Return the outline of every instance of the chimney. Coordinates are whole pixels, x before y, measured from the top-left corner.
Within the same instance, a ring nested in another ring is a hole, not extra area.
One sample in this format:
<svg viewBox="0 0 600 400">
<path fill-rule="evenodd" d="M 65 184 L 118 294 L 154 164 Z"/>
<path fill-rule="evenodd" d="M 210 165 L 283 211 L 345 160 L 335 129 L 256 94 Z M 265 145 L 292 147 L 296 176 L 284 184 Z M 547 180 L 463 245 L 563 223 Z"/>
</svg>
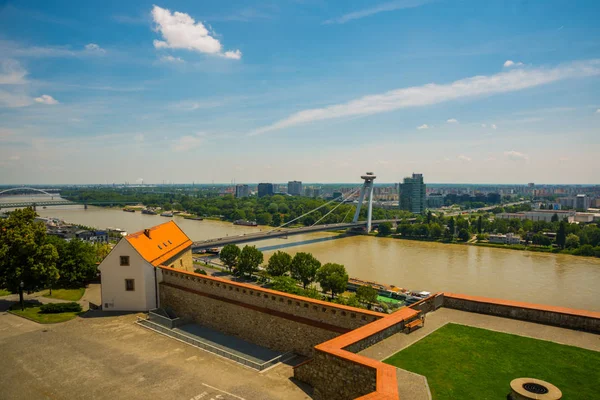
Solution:
<svg viewBox="0 0 600 400">
<path fill-rule="evenodd" d="M 144 229 L 144 235 L 148 237 L 150 240 L 150 229 Z"/>
</svg>

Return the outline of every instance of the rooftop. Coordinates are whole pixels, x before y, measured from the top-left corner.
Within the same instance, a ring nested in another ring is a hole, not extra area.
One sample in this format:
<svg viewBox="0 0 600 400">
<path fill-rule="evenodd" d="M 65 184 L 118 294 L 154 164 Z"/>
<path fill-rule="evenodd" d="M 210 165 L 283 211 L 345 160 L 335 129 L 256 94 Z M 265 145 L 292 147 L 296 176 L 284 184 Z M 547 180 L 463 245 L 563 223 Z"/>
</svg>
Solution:
<svg viewBox="0 0 600 400">
<path fill-rule="evenodd" d="M 193 244 L 191 239 L 182 231 L 174 221 L 170 221 L 145 230 L 128 235 L 125 238 L 138 252 L 145 260 L 154 266 L 157 266 L 173 257 Z"/>
</svg>

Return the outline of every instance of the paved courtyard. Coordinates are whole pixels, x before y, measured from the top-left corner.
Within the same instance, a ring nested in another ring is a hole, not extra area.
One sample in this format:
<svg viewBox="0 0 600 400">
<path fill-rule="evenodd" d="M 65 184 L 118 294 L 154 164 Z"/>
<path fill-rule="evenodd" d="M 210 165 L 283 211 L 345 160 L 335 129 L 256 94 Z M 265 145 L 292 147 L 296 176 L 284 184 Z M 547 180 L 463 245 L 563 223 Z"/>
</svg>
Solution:
<svg viewBox="0 0 600 400">
<path fill-rule="evenodd" d="M 50 325 L 41 325 L 4 312 L 8 302 L 0 298 L 0 353 L 2 357 L 2 371 L 0 375 L 1 399 L 184 399 L 224 399 L 228 400 L 307 399 L 306 387 L 300 387 L 289 379 L 293 374 L 291 365 L 281 364 L 261 373 L 135 325 L 136 315 L 113 315 L 90 310 L 87 315 L 62 324 Z"/>
</svg>

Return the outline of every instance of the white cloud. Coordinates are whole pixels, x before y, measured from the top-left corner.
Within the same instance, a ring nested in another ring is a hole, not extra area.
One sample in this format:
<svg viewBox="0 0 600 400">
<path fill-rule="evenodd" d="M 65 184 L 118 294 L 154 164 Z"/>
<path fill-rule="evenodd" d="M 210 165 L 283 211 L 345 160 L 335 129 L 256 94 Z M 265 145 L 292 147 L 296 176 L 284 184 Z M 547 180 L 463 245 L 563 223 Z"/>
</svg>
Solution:
<svg viewBox="0 0 600 400">
<path fill-rule="evenodd" d="M 528 155 L 512 150 L 504 152 L 504 155 L 508 158 L 514 161 L 524 161 L 528 160 Z"/>
<path fill-rule="evenodd" d="M 470 162 L 473 160 L 469 157 L 464 155 L 459 155 L 457 158 L 462 161 L 465 162 Z"/>
<path fill-rule="evenodd" d="M 598 109 L 597 109 L 595 113 L 598 114 L 600 114 L 600 108 Z"/>
<path fill-rule="evenodd" d="M 426 124 L 424 124 L 422 125 L 417 127 L 418 130 L 422 130 L 427 129 L 430 127 Z"/>
<path fill-rule="evenodd" d="M 101 48 L 100 46 L 94 43 L 90 43 L 84 46 L 86 52 L 92 54 L 98 54 L 96 55 L 105 54 L 106 52 L 106 50 Z"/>
<path fill-rule="evenodd" d="M 172 56 L 173 55 L 166 55 L 168 56 L 163 56 L 159 59 L 164 62 L 181 63 L 185 61 L 181 58 Z"/>
<path fill-rule="evenodd" d="M 239 50 L 231 51 L 226 51 L 223 55 L 223 57 L 233 59 L 239 60 L 242 56 L 242 52 L 238 49 Z"/>
<path fill-rule="evenodd" d="M 520 66 L 523 66 L 523 63 L 521 62 L 515 62 L 511 60 L 507 60 L 503 65 L 504 67 L 508 68 Z"/>
<path fill-rule="evenodd" d="M 448 123 L 458 123 L 458 120 L 454 118 L 451 118 L 446 121 Z"/>
<path fill-rule="evenodd" d="M 55 105 L 60 103 L 50 95 L 42 95 L 42 96 L 35 98 L 35 102 L 50 105 Z"/>
<path fill-rule="evenodd" d="M 481 124 L 482 129 L 483 128 L 486 128 L 488 126 L 485 124 Z"/>
<path fill-rule="evenodd" d="M 493 124 L 492 123 L 491 128 L 495 130 L 496 128 L 497 130 L 497 125 L 495 124 Z"/>
<path fill-rule="evenodd" d="M 9 85 L 23 84 L 26 83 L 25 76 L 27 75 L 27 71 L 22 67 L 18 61 L 10 59 L 0 61 L 0 84 Z"/>
<path fill-rule="evenodd" d="M 195 135 L 189 135 L 183 136 L 177 139 L 172 145 L 172 150 L 178 152 L 182 152 L 190 150 L 196 148 L 200 146 L 202 142 L 202 134 L 197 134 Z"/>
<path fill-rule="evenodd" d="M 156 24 L 156 31 L 160 33 L 164 40 L 154 40 L 154 46 L 158 49 L 164 48 L 183 49 L 210 54 L 220 55 L 226 58 L 241 59 L 241 52 L 238 50 L 222 52 L 222 46 L 218 39 L 212 36 L 215 32 L 210 32 L 201 22 L 197 22 L 188 14 L 180 12 L 171 13 L 169 9 L 164 9 L 155 5 L 152 10 L 153 19 Z"/>
<path fill-rule="evenodd" d="M 142 143 L 145 139 L 145 138 L 144 134 L 140 133 L 134 136 L 134 140 L 138 143 Z"/>
<path fill-rule="evenodd" d="M 8 159 L 12 161 L 17 161 L 21 159 L 22 158 L 18 155 L 13 155 L 8 158 Z"/>
<path fill-rule="evenodd" d="M 342 15 L 342 16 L 330 19 L 323 22 L 325 24 L 343 24 L 350 21 L 370 16 L 383 12 L 392 11 L 402 9 L 415 8 L 430 2 L 430 0 L 396 0 L 380 4 L 373 7 L 352 12 Z"/>
<path fill-rule="evenodd" d="M 416 107 L 437 104 L 453 100 L 518 91 L 543 85 L 567 79 L 580 78 L 600 75 L 600 59 L 572 63 L 552 68 L 524 69 L 515 69 L 489 76 L 476 76 L 460 80 L 447 84 L 430 84 L 393 90 L 380 94 L 365 96 L 345 103 L 328 106 L 323 108 L 309 109 L 294 113 L 289 116 L 270 125 L 256 129 L 249 135 L 255 135 L 278 130 L 311 122 L 348 117 L 371 115 L 411 107 Z"/>
</svg>

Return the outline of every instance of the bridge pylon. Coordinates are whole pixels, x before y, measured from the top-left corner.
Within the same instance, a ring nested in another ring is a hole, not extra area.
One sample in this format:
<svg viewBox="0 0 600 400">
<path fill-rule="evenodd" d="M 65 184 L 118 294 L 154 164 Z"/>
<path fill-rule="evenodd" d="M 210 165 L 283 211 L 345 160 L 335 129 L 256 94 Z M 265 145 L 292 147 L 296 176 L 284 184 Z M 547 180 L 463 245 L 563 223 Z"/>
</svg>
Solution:
<svg viewBox="0 0 600 400">
<path fill-rule="evenodd" d="M 360 194 L 355 214 L 353 220 L 354 223 L 358 222 L 359 217 L 362 204 L 366 196 L 368 196 L 367 228 L 367 232 L 371 232 L 372 220 L 372 212 L 373 190 L 373 182 L 376 177 L 372 172 L 368 172 L 360 177 L 364 180 L 363 186 L 360 191 Z"/>
</svg>

